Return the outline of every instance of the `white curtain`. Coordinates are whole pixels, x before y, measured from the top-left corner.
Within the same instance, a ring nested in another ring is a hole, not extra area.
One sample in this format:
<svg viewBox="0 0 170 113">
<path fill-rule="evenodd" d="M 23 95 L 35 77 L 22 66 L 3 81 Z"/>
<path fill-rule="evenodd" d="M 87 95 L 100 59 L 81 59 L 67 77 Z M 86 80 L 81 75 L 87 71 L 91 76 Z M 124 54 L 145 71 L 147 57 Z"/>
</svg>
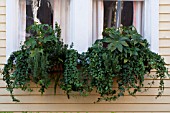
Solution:
<svg viewBox="0 0 170 113">
<path fill-rule="evenodd" d="M 103 1 L 105 0 L 93 0 L 93 41 L 94 43 L 96 39 L 101 39 L 102 37 L 103 28 L 104 20 L 104 3 Z M 134 1 L 133 4 L 134 2 L 133 8 L 134 6 L 134 13 L 133 24 L 137 29 L 138 32 L 142 35 L 143 35 L 143 19 L 141 18 L 145 18 L 141 16 L 143 16 L 143 2 L 141 1 Z"/>
<path fill-rule="evenodd" d="M 52 6 L 54 10 L 54 23 L 53 23 L 55 27 L 55 23 L 57 22 L 60 26 L 62 30 L 62 37 L 63 41 L 67 43 L 67 42 L 69 35 L 68 36 L 69 30 L 69 8 L 70 0 L 49 0 L 52 4 Z M 18 43 L 15 45 L 19 46 L 16 48 L 19 48 L 21 42 L 22 44 L 25 40 L 26 34 L 26 0 L 17 0 L 19 1 L 18 4 L 19 4 L 18 7 L 18 40 L 16 42 Z"/>
<path fill-rule="evenodd" d="M 70 14 L 70 0 L 54 0 L 54 27 L 56 22 L 60 25 L 62 31 L 61 35 L 61 39 L 62 38 L 64 42 L 68 44 L 69 42 L 69 24 L 70 26 L 69 22 L 70 24 L 69 20 L 70 16 L 69 18 Z"/>
<path fill-rule="evenodd" d="M 23 44 L 25 40 L 26 34 L 26 0 L 19 0 L 19 4 L 18 7 L 19 5 L 18 9 L 19 7 L 18 14 L 18 37 L 17 44 L 15 45 L 19 46 L 16 48 L 19 48 L 20 44 Z"/>
<path fill-rule="evenodd" d="M 104 5 L 103 0 L 93 0 L 93 42 L 95 42 L 95 40 L 100 39 L 102 39 L 103 26 L 104 18 Z"/>
<path fill-rule="evenodd" d="M 143 7 L 142 5 L 143 5 L 141 1 L 135 1 L 134 3 L 133 1 L 133 5 L 134 9 L 133 7 L 134 11 L 133 24 L 136 28 L 139 34 L 140 33 L 142 35 L 143 35 L 143 31 L 142 28 L 143 30 L 142 25 L 143 25 L 142 22 L 144 21 L 141 19 L 145 17 L 141 17 L 144 15 L 142 13 L 143 9 L 142 11 Z"/>
</svg>

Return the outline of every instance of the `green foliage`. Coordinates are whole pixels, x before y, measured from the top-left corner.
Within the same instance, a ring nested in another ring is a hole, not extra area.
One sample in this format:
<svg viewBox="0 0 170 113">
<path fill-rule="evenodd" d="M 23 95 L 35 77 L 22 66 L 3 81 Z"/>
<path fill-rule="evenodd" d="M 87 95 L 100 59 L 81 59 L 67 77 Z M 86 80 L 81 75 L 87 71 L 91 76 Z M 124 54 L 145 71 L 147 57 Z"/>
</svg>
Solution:
<svg viewBox="0 0 170 113">
<path fill-rule="evenodd" d="M 134 27 L 131 27 L 127 28 L 122 28 L 118 29 L 112 28 L 108 28 L 103 32 L 104 38 L 100 40 L 97 40 L 93 46 L 89 48 L 87 52 L 86 53 L 87 58 L 85 59 L 88 60 L 88 61 L 85 67 L 91 79 L 91 87 L 96 88 L 96 92 L 97 92 L 102 96 L 97 100 L 99 101 L 104 100 L 109 101 L 114 100 L 120 97 L 120 96 L 124 96 L 125 92 L 126 92 L 130 93 L 128 94 L 134 96 L 137 92 L 141 92 L 141 88 L 143 88 L 144 84 L 143 85 L 145 75 L 152 78 L 153 80 L 156 79 L 160 79 L 160 83 L 158 96 L 162 95 L 164 88 L 164 84 L 163 80 L 168 74 L 167 68 L 165 67 L 165 63 L 163 58 L 159 55 L 153 52 L 149 49 L 149 44 L 148 44 L 146 39 L 143 39 L 141 35 L 137 33 L 136 29 Z M 156 71 L 155 75 L 151 75 L 150 73 L 152 69 L 155 69 Z M 155 82 L 151 82 L 150 84 L 154 83 Z"/>
<path fill-rule="evenodd" d="M 112 28 L 107 28 L 103 33 L 104 38 L 96 41 L 93 46 L 88 49 L 87 52 L 80 54 L 76 50 L 72 48 L 68 49 L 67 45 L 63 43 L 60 39 L 61 35 L 61 30 L 57 24 L 54 31 L 49 25 L 32 25 L 28 30 L 33 33 L 26 42 L 21 46 L 21 50 L 12 53 L 8 61 L 3 70 L 3 78 L 7 85 L 7 89 L 10 91 L 13 101 L 20 101 L 14 98 L 13 91 L 16 88 L 20 88 L 25 91 L 25 90 L 32 91 L 30 86 L 32 82 L 40 86 L 39 91 L 43 94 L 52 82 L 54 83 L 54 90 L 56 93 L 56 87 L 58 86 L 65 91 L 69 99 L 69 95 L 72 91 L 81 93 L 79 94 L 87 96 L 87 95 L 94 90 L 101 95 L 98 99 L 98 101 L 104 100 L 107 101 L 115 100 L 120 97 L 125 95 L 125 92 L 128 92 L 128 94 L 134 96 L 138 92 L 143 92 L 141 90 L 144 86 L 144 80 L 145 76 L 149 77 L 154 80 L 150 83 L 149 82 L 150 88 L 156 78 L 160 80 L 159 88 L 158 97 L 162 95 L 164 88 L 164 83 L 163 79 L 168 75 L 169 75 L 163 58 L 159 55 L 153 52 L 149 49 L 149 45 L 146 39 L 143 39 L 141 35 L 137 33 L 136 29 L 134 27 L 122 28 L 118 29 Z M 155 68 L 155 74 L 149 73 Z"/>
<path fill-rule="evenodd" d="M 8 60 L 8 63 L 4 66 L 3 75 L 3 79 L 7 84 L 7 88 L 10 92 L 13 99 L 13 101 L 19 101 L 13 97 L 13 89 L 16 88 L 20 88 L 25 91 L 25 90 L 32 91 L 30 87 L 30 83 L 32 82 L 36 84 L 41 86 L 39 91 L 42 93 L 48 88 L 52 81 L 55 82 L 55 89 L 57 85 L 58 84 L 61 73 L 63 71 L 63 67 L 66 55 L 67 47 L 61 40 L 60 42 L 60 37 L 56 36 L 60 36 L 61 30 L 57 24 L 56 26 L 56 30 L 53 30 L 51 26 L 45 25 L 34 25 L 29 28 L 29 29 L 32 33 L 32 34 L 25 43 L 21 46 L 21 50 L 13 52 Z"/>
</svg>

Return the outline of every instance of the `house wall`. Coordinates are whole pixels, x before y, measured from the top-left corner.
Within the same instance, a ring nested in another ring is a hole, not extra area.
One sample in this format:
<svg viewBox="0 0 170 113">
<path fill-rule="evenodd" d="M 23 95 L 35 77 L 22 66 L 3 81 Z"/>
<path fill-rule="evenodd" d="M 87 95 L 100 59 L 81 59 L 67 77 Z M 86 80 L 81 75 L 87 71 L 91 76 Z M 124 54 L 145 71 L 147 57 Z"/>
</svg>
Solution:
<svg viewBox="0 0 170 113">
<path fill-rule="evenodd" d="M 0 69 L 2 67 L 5 62 L 6 58 L 5 60 L 6 51 L 5 49 L 6 39 L 5 41 L 6 37 L 6 9 L 5 5 L 6 7 L 5 0 L 0 0 Z"/>
<path fill-rule="evenodd" d="M 135 98 L 127 95 L 114 102 L 105 102 L 95 103 L 94 105 L 94 101 L 98 98 L 97 94 L 93 93 L 88 97 L 82 97 L 78 96 L 75 94 L 70 97 L 72 98 L 68 100 L 66 95 L 60 90 L 58 90 L 56 95 L 53 95 L 53 90 L 52 86 L 42 97 L 35 86 L 33 86 L 34 92 L 30 93 L 26 92 L 23 92 L 19 90 L 15 90 L 15 94 L 18 99 L 22 102 L 18 103 L 12 102 L 11 98 L 8 91 L 7 92 L 5 88 L 5 84 L 2 80 L 2 76 L 0 79 L 0 111 L 13 111 L 17 112 L 26 111 L 55 112 L 61 113 L 66 112 L 78 113 L 76 112 L 85 113 L 87 112 L 92 113 L 112 113 L 110 112 L 122 113 L 170 113 L 170 88 L 169 83 L 170 85 L 170 80 L 165 80 L 165 91 L 163 96 L 157 99 L 155 99 L 156 94 L 157 96 L 158 83 L 156 82 L 155 84 L 148 92 L 144 93 L 138 93 L 136 97 Z M 160 0 L 160 28 L 159 32 L 160 36 L 160 44 L 159 42 L 160 51 L 159 53 L 164 57 L 167 63 L 167 66 L 170 66 L 170 0 Z M 6 48 L 5 40 L 6 38 L 6 26 L 5 28 L 6 23 L 5 4 L 5 0 L 0 0 L 0 67 L 2 67 L 5 62 Z M 151 80 L 147 79 L 146 79 L 146 84 Z"/>
</svg>

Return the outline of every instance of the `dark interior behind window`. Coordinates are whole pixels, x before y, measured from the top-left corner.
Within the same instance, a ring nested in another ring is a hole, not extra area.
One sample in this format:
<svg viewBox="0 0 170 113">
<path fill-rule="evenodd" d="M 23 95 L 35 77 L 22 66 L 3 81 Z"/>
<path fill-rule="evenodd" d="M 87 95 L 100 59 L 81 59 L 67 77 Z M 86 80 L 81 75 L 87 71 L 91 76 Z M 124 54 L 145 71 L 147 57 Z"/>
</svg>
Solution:
<svg viewBox="0 0 170 113">
<path fill-rule="evenodd" d="M 111 27 L 112 27 L 116 25 L 116 14 L 118 10 L 117 3 L 116 1 L 104 1 L 104 28 Z M 121 25 L 124 26 L 129 26 L 133 25 L 133 1 L 124 1 L 123 3 L 122 1 L 121 10 Z"/>
</svg>

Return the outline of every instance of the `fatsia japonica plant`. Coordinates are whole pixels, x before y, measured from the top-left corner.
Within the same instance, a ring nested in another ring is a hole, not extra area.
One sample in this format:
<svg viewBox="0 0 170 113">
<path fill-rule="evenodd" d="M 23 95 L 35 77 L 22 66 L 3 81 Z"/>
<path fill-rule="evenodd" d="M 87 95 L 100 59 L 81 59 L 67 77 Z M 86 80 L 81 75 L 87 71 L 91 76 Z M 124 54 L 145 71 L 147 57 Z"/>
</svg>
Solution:
<svg viewBox="0 0 170 113">
<path fill-rule="evenodd" d="M 13 101 L 19 101 L 14 96 L 13 92 L 15 88 L 19 88 L 23 90 L 32 91 L 31 86 L 32 82 L 36 84 L 40 87 L 39 91 L 43 94 L 50 84 L 54 82 L 54 92 L 56 92 L 56 87 L 58 86 L 65 91 L 69 98 L 70 92 L 78 92 L 82 95 L 88 96 L 94 89 L 100 96 L 97 101 L 103 101 L 101 100 L 109 101 L 118 99 L 120 97 L 125 95 L 125 93 L 134 96 L 138 92 L 142 92 L 144 87 L 144 83 L 145 77 L 150 78 L 154 81 L 148 83 L 150 88 L 156 79 L 160 80 L 158 93 L 157 97 L 161 96 L 164 90 L 164 78 L 168 75 L 168 71 L 165 66 L 166 64 L 161 56 L 153 52 L 149 49 L 149 45 L 146 39 L 141 36 L 134 27 L 122 27 L 118 29 L 112 28 L 108 28 L 104 30 L 103 35 L 103 39 L 96 40 L 92 47 L 89 47 L 87 51 L 81 54 L 71 46 L 70 48 L 60 39 L 61 35 L 61 30 L 57 24 L 54 31 L 51 26 L 41 24 L 39 25 L 33 25 L 28 29 L 31 35 L 24 43 L 21 47 L 21 49 L 12 53 L 4 67 L 3 72 L 3 79 L 7 84 L 7 89 L 10 91 Z"/>
</svg>

